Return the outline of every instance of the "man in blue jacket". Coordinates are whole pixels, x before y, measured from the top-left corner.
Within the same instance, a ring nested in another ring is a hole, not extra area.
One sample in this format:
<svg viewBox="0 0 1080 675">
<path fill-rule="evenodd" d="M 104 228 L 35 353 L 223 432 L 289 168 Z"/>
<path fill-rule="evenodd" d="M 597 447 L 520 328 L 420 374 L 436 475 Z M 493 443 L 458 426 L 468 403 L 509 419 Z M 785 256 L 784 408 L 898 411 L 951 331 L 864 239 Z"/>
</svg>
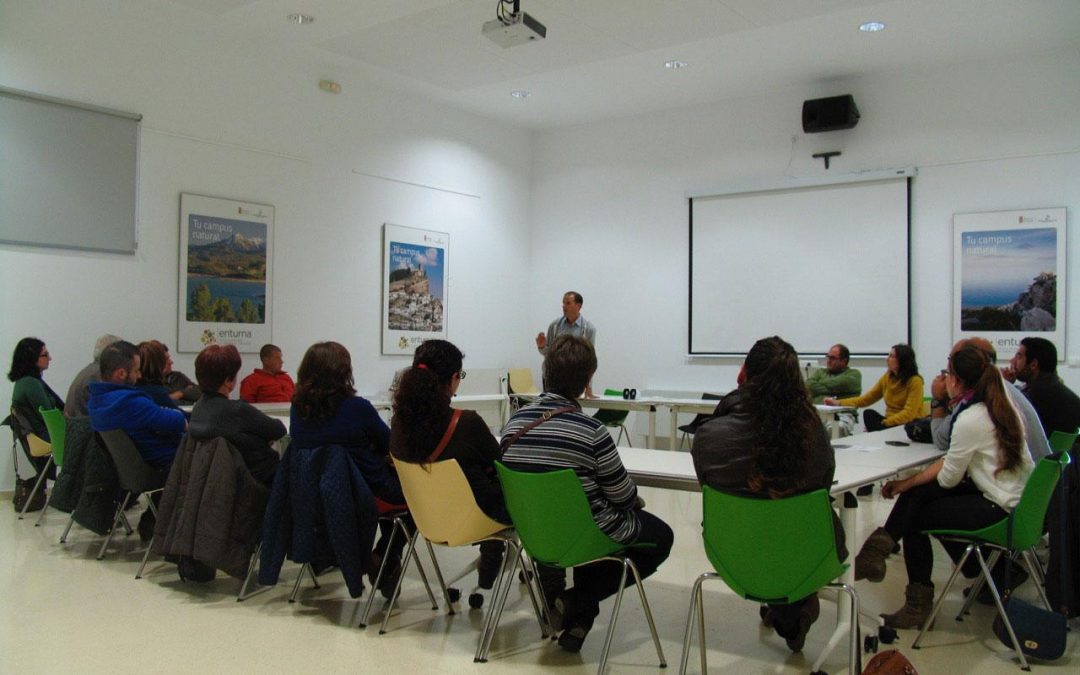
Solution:
<svg viewBox="0 0 1080 675">
<path fill-rule="evenodd" d="M 127 433 L 147 463 L 163 472 L 168 472 L 187 424 L 185 416 L 180 410 L 161 407 L 144 391 L 133 386 L 140 376 L 140 358 L 137 346 L 125 341 L 118 341 L 103 350 L 100 359 L 101 381 L 91 383 L 88 407 L 92 428 L 96 431 L 121 429 Z"/>
</svg>

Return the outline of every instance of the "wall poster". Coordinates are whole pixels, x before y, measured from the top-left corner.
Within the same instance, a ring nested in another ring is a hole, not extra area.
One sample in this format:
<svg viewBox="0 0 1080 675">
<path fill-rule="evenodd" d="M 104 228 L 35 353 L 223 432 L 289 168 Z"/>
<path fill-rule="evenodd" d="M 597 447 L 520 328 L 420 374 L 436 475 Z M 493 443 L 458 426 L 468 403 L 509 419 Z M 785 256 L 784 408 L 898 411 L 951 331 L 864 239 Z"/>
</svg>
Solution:
<svg viewBox="0 0 1080 675">
<path fill-rule="evenodd" d="M 977 336 L 985 337 L 995 345 L 1000 360 L 1009 359 L 1015 352 L 1024 336 L 1043 337 L 1055 343 L 1060 358 L 1065 357 L 1066 259 L 1066 208 L 1044 208 L 1029 210 L 955 214 L 953 221 L 954 241 L 953 340 Z"/>
<path fill-rule="evenodd" d="M 234 344 L 240 352 L 258 352 L 263 344 L 271 342 L 272 275 L 274 206 L 181 193 L 180 206 L 180 240 L 178 327 L 177 349 L 181 352 L 197 352 L 209 344 Z"/>
<path fill-rule="evenodd" d="M 411 355 L 419 344 L 429 339 L 446 339 L 448 267 L 447 268 L 448 233 L 404 227 L 387 223 L 384 227 L 382 354 Z"/>
</svg>

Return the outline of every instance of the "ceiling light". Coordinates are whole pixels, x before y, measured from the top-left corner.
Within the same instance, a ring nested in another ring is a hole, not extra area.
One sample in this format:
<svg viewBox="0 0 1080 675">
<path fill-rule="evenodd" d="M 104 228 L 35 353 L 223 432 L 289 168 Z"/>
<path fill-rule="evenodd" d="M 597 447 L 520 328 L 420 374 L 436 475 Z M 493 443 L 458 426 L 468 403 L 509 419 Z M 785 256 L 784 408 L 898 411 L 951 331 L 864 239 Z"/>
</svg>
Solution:
<svg viewBox="0 0 1080 675">
<path fill-rule="evenodd" d="M 528 98 L 531 94 L 531 92 L 524 90 L 514 90 L 510 92 L 511 96 L 517 99 L 524 99 Z"/>
<path fill-rule="evenodd" d="M 678 69 L 686 67 L 689 65 L 687 62 L 679 60 L 670 60 L 665 62 L 664 66 L 669 69 Z"/>
<path fill-rule="evenodd" d="M 311 15 L 299 13 L 293 13 L 286 17 L 289 22 L 301 25 L 310 24 L 314 22 L 315 18 Z"/>
<path fill-rule="evenodd" d="M 884 23 L 876 21 L 870 21 L 864 23 L 859 26 L 859 30 L 863 32 L 872 33 L 882 31 L 886 28 Z"/>
</svg>

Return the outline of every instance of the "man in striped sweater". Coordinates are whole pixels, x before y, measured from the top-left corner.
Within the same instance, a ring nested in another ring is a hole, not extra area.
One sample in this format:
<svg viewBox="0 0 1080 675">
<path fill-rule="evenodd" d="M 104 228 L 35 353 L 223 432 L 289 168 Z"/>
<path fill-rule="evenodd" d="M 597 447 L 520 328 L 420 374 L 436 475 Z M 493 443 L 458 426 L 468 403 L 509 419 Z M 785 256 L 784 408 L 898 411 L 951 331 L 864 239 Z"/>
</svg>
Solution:
<svg viewBox="0 0 1080 675">
<path fill-rule="evenodd" d="M 597 367 L 595 352 L 588 340 L 578 336 L 560 335 L 548 346 L 543 368 L 546 391 L 531 404 L 521 409 L 510 418 L 504 430 L 504 442 L 548 412 L 555 412 L 550 418 L 526 431 L 506 449 L 501 461 L 514 470 L 540 472 L 571 469 L 579 476 L 597 526 L 615 541 L 626 544 L 651 542 L 652 547 L 630 549 L 629 554 L 643 578 L 651 575 L 669 555 L 673 539 L 672 529 L 659 518 L 641 509 L 636 487 L 623 466 L 613 441 L 604 425 L 583 413 L 576 400 L 585 389 Z M 561 628 L 559 643 L 564 650 L 578 652 L 599 611 L 599 603 L 617 592 L 620 575 L 618 563 L 604 562 L 574 569 L 574 586 L 566 591 L 564 571 L 547 568 L 541 569 L 541 586 L 554 610 L 557 630 Z"/>
</svg>

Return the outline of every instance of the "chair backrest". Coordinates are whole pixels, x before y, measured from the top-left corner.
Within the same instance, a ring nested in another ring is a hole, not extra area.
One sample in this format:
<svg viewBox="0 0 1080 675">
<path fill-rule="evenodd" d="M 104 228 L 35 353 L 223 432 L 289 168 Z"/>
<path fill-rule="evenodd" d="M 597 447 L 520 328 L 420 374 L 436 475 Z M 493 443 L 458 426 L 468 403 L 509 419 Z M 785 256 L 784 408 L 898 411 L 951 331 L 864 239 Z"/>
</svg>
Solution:
<svg viewBox="0 0 1080 675">
<path fill-rule="evenodd" d="M 1061 452 L 1071 450 L 1076 441 L 1079 429 L 1071 432 L 1067 432 L 1056 430 L 1051 433 L 1048 440 L 1050 448 L 1052 452 Z"/>
<path fill-rule="evenodd" d="M 531 368 L 512 368 L 508 370 L 509 394 L 536 394 L 540 393 L 534 382 Z"/>
<path fill-rule="evenodd" d="M 117 472 L 119 485 L 123 489 L 134 493 L 151 491 L 163 487 L 165 480 L 160 474 L 144 461 L 137 448 L 126 432 L 120 429 L 98 432 L 99 437 L 112 460 Z"/>
<path fill-rule="evenodd" d="M 470 544 L 490 536 L 509 527 L 490 518 L 477 505 L 470 486 L 458 462 L 453 459 L 426 464 L 413 463 L 395 459 L 394 463 L 409 510 L 420 533 L 431 542 L 448 546 L 457 546 Z"/>
<path fill-rule="evenodd" d="M 790 603 L 807 596 L 838 576 L 847 567 L 838 560 L 831 507 L 826 489 L 779 499 L 756 498 L 730 495 L 703 485 L 703 537 L 706 555 L 717 572 L 729 587 L 742 597 L 761 602 Z"/>
<path fill-rule="evenodd" d="M 529 555 L 540 563 L 567 568 L 622 550 L 625 546 L 611 539 L 596 525 L 582 485 L 576 474 L 569 469 L 546 472 L 523 472 L 514 470 L 497 461 L 496 466 L 508 510 L 522 544 Z"/>
<path fill-rule="evenodd" d="M 613 410 L 600 408 L 592 417 L 606 426 L 618 426 L 624 423 L 629 414 L 629 410 Z M 605 389 L 603 395 L 608 396 L 621 397 L 623 394 L 623 390 Z"/>
<path fill-rule="evenodd" d="M 1012 528 L 1012 538 L 1011 545 L 1014 550 L 1023 550 L 1034 546 L 1042 536 L 1044 520 L 1054 490 L 1065 467 L 1071 461 L 1069 452 L 1062 452 L 1059 457 L 1045 457 L 1040 460 L 1028 479 L 1019 502 L 1011 514 Z M 994 542 L 1005 546 L 1009 544 L 1007 540 Z"/>
<path fill-rule="evenodd" d="M 33 432 L 33 428 L 28 415 L 28 411 L 18 406 L 12 406 L 10 409 L 12 430 L 26 453 L 32 457 L 47 457 L 51 452 L 51 444 Z"/>
<path fill-rule="evenodd" d="M 61 410 L 53 408 L 51 409 L 39 408 L 39 412 L 43 419 L 49 432 L 51 449 L 54 462 L 58 467 L 63 467 L 64 450 L 66 439 L 66 419 Z"/>
</svg>

